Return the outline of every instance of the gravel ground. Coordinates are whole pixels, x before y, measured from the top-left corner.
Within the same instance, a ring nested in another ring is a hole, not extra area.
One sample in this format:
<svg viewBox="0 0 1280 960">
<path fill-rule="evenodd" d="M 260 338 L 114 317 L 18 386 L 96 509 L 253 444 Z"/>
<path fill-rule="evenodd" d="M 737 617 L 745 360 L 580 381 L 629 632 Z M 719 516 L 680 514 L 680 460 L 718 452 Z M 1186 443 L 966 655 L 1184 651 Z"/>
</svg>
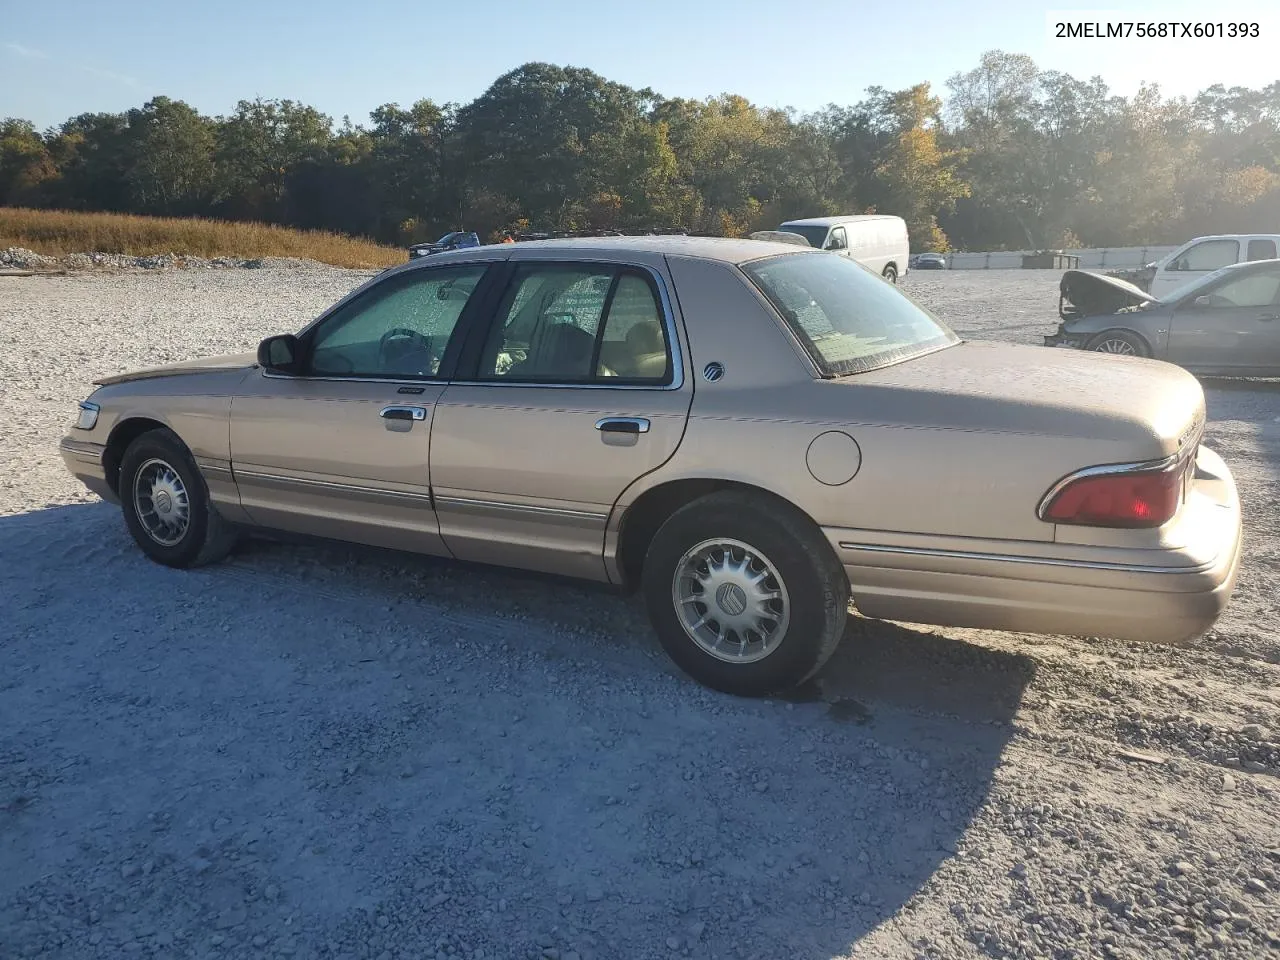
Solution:
<svg viewBox="0 0 1280 960">
<path fill-rule="evenodd" d="M 0 787 L 0 957 L 639 958 L 1240 957 L 1280 956 L 1280 613 L 1277 468 L 1280 463 L 1280 383 L 1209 383 L 1210 442 L 1230 463 L 1245 499 L 1247 555 L 1234 602 L 1213 634 L 1194 650 L 853 621 L 821 683 L 784 701 L 738 701 L 697 688 L 665 660 L 638 604 L 592 587 L 355 548 L 252 541 L 226 564 L 182 573 L 147 562 L 129 541 L 116 510 L 93 499 L 65 475 L 55 444 L 94 376 L 142 365 L 250 348 L 263 335 L 295 328 L 367 274 L 263 269 L 0 278 Z M 906 286 L 965 335 L 1035 342 L 1055 324 L 1056 276 L 1048 272 L 912 274 Z"/>
</svg>

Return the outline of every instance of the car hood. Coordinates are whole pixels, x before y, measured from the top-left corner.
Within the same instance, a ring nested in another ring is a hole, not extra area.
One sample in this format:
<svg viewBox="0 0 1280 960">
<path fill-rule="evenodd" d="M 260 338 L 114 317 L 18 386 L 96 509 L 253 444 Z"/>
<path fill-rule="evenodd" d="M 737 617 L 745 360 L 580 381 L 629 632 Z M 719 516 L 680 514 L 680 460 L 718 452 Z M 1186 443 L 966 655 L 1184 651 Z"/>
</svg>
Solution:
<svg viewBox="0 0 1280 960">
<path fill-rule="evenodd" d="M 1121 452 L 1121 460 L 1159 459 L 1174 453 L 1204 426 L 1204 395 L 1198 380 L 1181 368 L 1159 361 L 1001 343 L 970 341 L 900 364 L 831 381 L 859 387 L 859 407 L 891 412 L 900 425 L 1105 441 Z"/>
<path fill-rule="evenodd" d="M 1064 271 L 1060 284 L 1060 296 L 1059 313 L 1063 320 L 1086 315 L 1111 314 L 1127 307 L 1132 307 L 1154 302 L 1158 299 L 1132 283 L 1118 278 L 1079 270 Z"/>
<path fill-rule="evenodd" d="M 238 369 L 246 369 L 256 364 L 256 353 L 242 353 L 184 361 L 106 377 L 94 381 L 96 385 L 107 386 L 133 381 L 153 378 L 207 373 Z"/>
</svg>

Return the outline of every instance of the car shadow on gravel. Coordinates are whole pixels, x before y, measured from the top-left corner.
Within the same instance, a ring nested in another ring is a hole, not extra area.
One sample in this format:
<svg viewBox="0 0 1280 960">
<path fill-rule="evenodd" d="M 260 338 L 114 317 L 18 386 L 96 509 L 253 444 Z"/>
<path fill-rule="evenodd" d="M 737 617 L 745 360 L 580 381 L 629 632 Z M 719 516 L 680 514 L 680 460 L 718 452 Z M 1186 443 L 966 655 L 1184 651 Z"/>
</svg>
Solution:
<svg viewBox="0 0 1280 960">
<path fill-rule="evenodd" d="M 1030 659 L 894 624 L 852 618 L 844 642 L 817 685 L 784 699 L 744 700 L 714 694 L 685 679 L 657 649 L 638 602 L 593 587 L 358 548 L 251 541 L 226 564 L 175 572 L 143 559 L 124 531 L 116 508 L 86 503 L 0 518 L 0 585 L 12 615 L 0 648 L 0 831 L 6 835 L 6 870 L 0 881 L 0 955 L 49 945 L 48 955 L 71 958 L 146 953 L 320 956 L 436 955 L 535 956 L 626 957 L 712 956 L 828 958 L 863 946 L 873 956 L 915 956 L 890 922 L 950 858 L 968 856 L 963 835 L 987 799 L 1033 665 Z M 84 918 L 106 912 L 92 934 Z"/>
</svg>

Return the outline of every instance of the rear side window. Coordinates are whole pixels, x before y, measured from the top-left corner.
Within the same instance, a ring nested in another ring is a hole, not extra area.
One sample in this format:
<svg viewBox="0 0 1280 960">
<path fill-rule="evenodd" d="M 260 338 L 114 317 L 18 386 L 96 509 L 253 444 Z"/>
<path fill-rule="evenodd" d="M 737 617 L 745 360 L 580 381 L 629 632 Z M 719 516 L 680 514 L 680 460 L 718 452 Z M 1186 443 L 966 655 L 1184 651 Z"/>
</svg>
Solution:
<svg viewBox="0 0 1280 960">
<path fill-rule="evenodd" d="M 741 268 L 777 310 L 827 378 L 864 372 L 914 357 L 960 342 L 949 328 L 891 284 L 849 258 L 798 253 L 784 255 L 746 264 Z"/>
<path fill-rule="evenodd" d="M 1247 261 L 1273 259 L 1277 258 L 1277 249 L 1275 241 L 1270 239 L 1252 239 L 1248 241 L 1247 254 Z"/>
<path fill-rule="evenodd" d="M 650 277 L 635 269 L 604 264 L 529 263 L 519 265 L 499 309 L 499 322 L 492 328 L 482 355 L 479 379 L 546 384 L 621 383 L 660 385 L 671 381 L 670 346 L 655 285 Z"/>
</svg>

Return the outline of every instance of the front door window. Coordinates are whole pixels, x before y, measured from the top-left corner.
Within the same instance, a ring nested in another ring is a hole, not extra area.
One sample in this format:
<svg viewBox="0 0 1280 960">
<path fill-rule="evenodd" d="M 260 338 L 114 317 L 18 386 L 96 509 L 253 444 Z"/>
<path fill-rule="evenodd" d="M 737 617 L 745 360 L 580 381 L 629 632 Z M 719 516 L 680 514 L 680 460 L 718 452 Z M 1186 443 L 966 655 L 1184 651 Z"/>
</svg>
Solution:
<svg viewBox="0 0 1280 960">
<path fill-rule="evenodd" d="M 407 379 L 429 379 L 438 375 L 442 357 L 461 315 L 485 270 L 485 265 L 474 265 L 410 271 L 384 280 L 325 319 L 312 334 L 309 355 L 303 369 L 307 375 Z"/>
</svg>

